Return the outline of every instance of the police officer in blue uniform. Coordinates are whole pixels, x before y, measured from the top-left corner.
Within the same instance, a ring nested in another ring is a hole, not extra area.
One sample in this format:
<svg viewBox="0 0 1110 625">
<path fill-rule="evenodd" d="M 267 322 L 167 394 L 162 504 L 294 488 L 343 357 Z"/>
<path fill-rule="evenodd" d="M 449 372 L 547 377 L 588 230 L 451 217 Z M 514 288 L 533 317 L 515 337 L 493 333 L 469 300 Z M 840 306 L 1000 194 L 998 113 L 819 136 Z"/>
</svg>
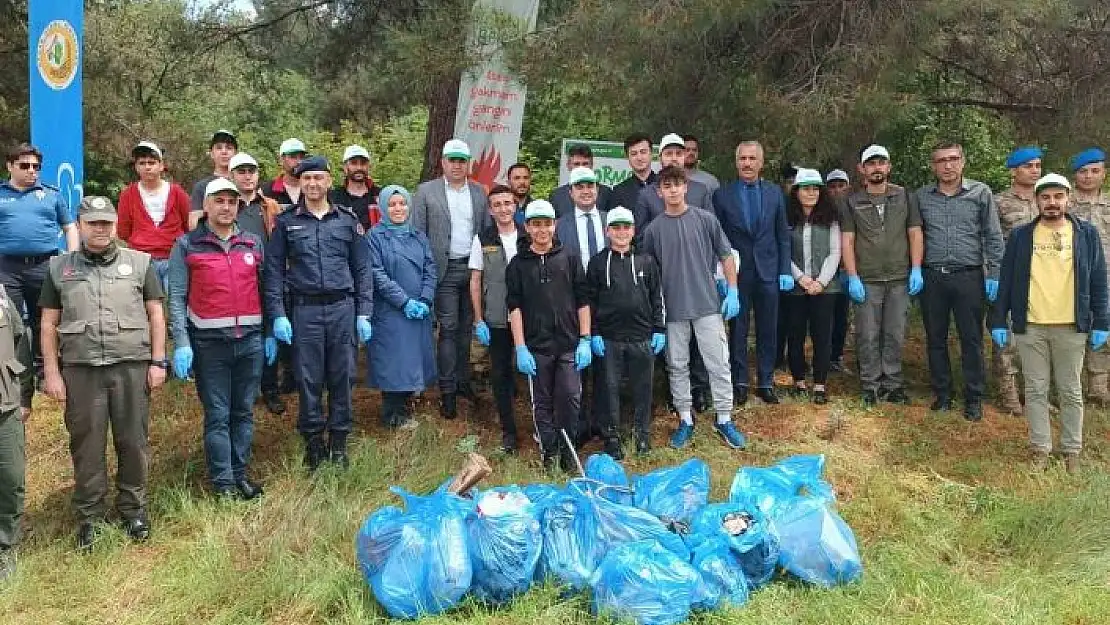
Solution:
<svg viewBox="0 0 1110 625">
<path fill-rule="evenodd" d="M 368 249 L 356 214 L 350 208 L 329 203 L 327 194 L 333 183 L 327 160 L 318 156 L 304 159 L 293 172 L 301 180 L 302 196 L 296 205 L 279 215 L 266 250 L 264 269 L 265 303 L 268 318 L 273 319 L 273 335 L 280 341 L 291 344 L 299 396 L 298 430 L 305 439 L 305 464 L 312 472 L 327 460 L 344 469 L 347 465 L 346 439 L 351 429 L 351 390 L 356 374 L 357 340 L 366 344 L 371 338 L 372 286 Z M 293 305 L 293 320 L 289 319 L 282 294 L 287 284 Z M 326 419 L 322 410 L 322 395 L 326 383 L 329 414 Z"/>
<path fill-rule="evenodd" d="M 0 182 L 0 281 L 17 309 L 23 309 L 25 303 L 29 314 L 33 340 L 33 358 L 38 379 L 42 378 L 42 363 L 41 346 L 38 335 L 40 314 L 37 304 L 48 269 L 50 258 L 58 254 L 58 234 L 60 229 L 65 232 L 67 251 L 78 250 L 80 240 L 77 228 L 66 201 L 56 188 L 44 184 L 39 180 L 43 161 L 41 152 L 30 144 L 20 144 L 6 154 L 6 165 L 10 175 L 9 180 Z"/>
</svg>

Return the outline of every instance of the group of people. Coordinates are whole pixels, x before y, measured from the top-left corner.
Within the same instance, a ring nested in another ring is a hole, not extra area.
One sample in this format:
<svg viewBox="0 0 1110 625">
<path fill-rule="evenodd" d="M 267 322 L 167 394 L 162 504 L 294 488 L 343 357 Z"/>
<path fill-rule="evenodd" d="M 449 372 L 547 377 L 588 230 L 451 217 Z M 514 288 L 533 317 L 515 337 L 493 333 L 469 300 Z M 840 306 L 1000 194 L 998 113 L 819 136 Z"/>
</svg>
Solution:
<svg viewBox="0 0 1110 625">
<path fill-rule="evenodd" d="M 1110 199 L 1103 191 L 1105 154 L 1093 148 L 1073 158 L 1074 182 L 1056 174 L 1041 175 L 1041 150 L 1024 146 L 1009 157 L 1013 186 L 999 194 L 963 176 L 965 156 L 959 143 L 939 143 L 931 154 L 936 181 L 914 192 L 891 183 L 892 155 L 879 144 L 861 150 L 855 189 L 846 171 L 791 168 L 781 186 L 764 178 L 764 149 L 756 140 L 735 147 L 736 181 L 724 184 L 698 167 L 698 139 L 670 133 L 661 139 L 656 167 L 651 136 L 636 134 L 624 141 L 631 176 L 611 189 L 599 183 L 587 145 L 569 150 L 569 180 L 544 200 L 531 197 L 531 169 L 521 162 L 509 168 L 505 183 L 487 189 L 469 179 L 470 146 L 455 138 L 442 145 L 441 176 L 408 189 L 373 183 L 369 150 L 353 144 L 343 152 L 343 183 L 335 188 L 330 164 L 293 137 L 279 147 L 280 175 L 262 185 L 257 160 L 239 150 L 235 134 L 221 129 L 209 141 L 213 170 L 190 193 L 166 179 L 163 149 L 145 140 L 131 152 L 137 178 L 114 203 L 106 197 L 84 197 L 75 222 L 58 192 L 37 180 L 43 155 L 26 143 L 6 154 L 10 180 L 0 184 L 0 380 L 0 553 L 9 561 L 18 539 L 24 487 L 24 428 L 35 386 L 63 403 L 74 469 L 78 548 L 89 549 L 108 511 L 105 448 L 110 427 L 118 463 L 116 511 L 129 536 L 141 541 L 151 534 L 146 505 L 149 399 L 171 368 L 178 378 L 194 378 L 204 413 L 204 447 L 211 489 L 220 497 L 253 499 L 263 491 L 249 476 L 254 403 L 259 393 L 272 413 L 286 410 L 280 394 L 296 388 L 306 467 L 346 466 L 359 342 L 367 346 L 368 385 L 381 391 L 381 419 L 389 428 L 416 428 L 410 397 L 437 386 L 442 419 L 455 419 L 462 399 L 474 413 L 480 397 L 470 375 L 472 339 L 487 347 L 492 391 L 506 454 L 518 451 L 517 372 L 524 375 L 540 457 L 546 467 L 575 467 L 574 448 L 596 436 L 614 458 L 624 457 L 620 424 L 622 391 L 632 398 L 631 442 L 638 454 L 650 450 L 654 369 L 662 362 L 677 423 L 669 444 L 679 449 L 691 443 L 697 413 L 710 413 L 714 432 L 730 449 L 746 445 L 731 416 L 753 394 L 766 404 L 779 404 L 772 373 L 785 348 L 794 394 L 824 405 L 854 302 L 855 348 L 862 402 L 908 404 L 901 359 L 911 297 L 921 298 L 935 411 L 951 410 L 955 396 L 948 354 L 948 323 L 955 317 L 963 365 L 963 415 L 978 422 L 986 389 L 982 337 L 987 306 L 1003 406 L 1021 411 L 1015 375 L 1020 360 L 1035 468 L 1045 468 L 1053 445 L 1048 424 L 1048 380 L 1055 380 L 1064 428 L 1061 443 L 1068 470 L 1077 470 L 1082 440 L 1084 361 L 1091 396 L 1108 399 L 1110 363 L 1100 351 L 1108 331 L 1106 260 Z M 754 383 L 747 356 L 751 331 L 755 334 Z"/>
</svg>

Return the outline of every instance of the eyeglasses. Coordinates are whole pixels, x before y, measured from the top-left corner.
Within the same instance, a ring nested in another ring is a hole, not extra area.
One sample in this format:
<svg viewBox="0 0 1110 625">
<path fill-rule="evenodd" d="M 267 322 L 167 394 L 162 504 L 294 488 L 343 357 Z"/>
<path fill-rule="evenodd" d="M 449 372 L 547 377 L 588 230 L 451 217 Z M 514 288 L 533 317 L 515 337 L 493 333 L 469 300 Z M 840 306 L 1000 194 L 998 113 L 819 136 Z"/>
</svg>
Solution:
<svg viewBox="0 0 1110 625">
<path fill-rule="evenodd" d="M 41 171 L 42 167 L 41 163 L 35 162 L 17 162 L 16 164 L 19 169 L 24 170 L 28 170 L 32 169 L 36 171 Z"/>
</svg>

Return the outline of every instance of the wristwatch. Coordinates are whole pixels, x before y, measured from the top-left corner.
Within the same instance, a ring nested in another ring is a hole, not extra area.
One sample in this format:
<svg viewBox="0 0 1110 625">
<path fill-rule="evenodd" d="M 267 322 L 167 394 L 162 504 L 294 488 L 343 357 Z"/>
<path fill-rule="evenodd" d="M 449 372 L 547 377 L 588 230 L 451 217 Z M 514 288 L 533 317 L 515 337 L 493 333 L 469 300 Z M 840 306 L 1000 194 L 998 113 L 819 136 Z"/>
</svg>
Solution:
<svg viewBox="0 0 1110 625">
<path fill-rule="evenodd" d="M 170 365 L 170 364 L 168 359 L 162 359 L 160 360 L 152 360 L 150 363 L 151 366 L 158 367 L 167 371 Z"/>
</svg>

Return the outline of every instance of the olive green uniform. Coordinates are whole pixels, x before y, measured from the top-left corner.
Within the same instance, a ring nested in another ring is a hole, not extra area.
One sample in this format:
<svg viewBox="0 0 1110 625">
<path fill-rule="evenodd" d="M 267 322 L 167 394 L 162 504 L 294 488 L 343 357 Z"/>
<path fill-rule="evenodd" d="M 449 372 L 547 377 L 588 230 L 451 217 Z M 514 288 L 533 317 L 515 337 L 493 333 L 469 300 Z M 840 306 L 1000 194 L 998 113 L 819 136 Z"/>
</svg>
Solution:
<svg viewBox="0 0 1110 625">
<path fill-rule="evenodd" d="M 1000 348 L 992 342 L 992 360 L 999 387 L 1002 408 L 1020 415 L 1021 405 L 1018 399 L 1018 385 L 1016 379 L 1018 371 L 1017 362 L 1018 358 L 1016 348 L 1011 340 L 1004 348 Z M 1029 223 L 1039 215 L 1039 211 L 1033 198 L 1022 198 L 1011 188 L 996 194 L 995 198 L 998 208 L 1000 223 L 1004 240 L 1008 240 L 1010 233 L 1014 228 Z"/>
<path fill-rule="evenodd" d="M 25 479 L 25 435 L 24 424 L 20 414 L 20 407 L 30 408 L 34 389 L 33 374 L 29 333 L 25 331 L 20 312 L 0 285 L 0 551 L 6 551 L 19 543 L 21 519 L 24 507 Z"/>
<path fill-rule="evenodd" d="M 1075 216 L 1088 221 L 1097 228 L 1105 254 L 1110 254 L 1110 195 L 1102 191 L 1096 201 L 1081 201 L 1073 191 L 1067 212 Z M 1087 374 L 1087 398 L 1105 404 L 1110 404 L 1110 348 L 1103 348 L 1096 352 L 1091 350 L 1088 343 L 1085 359 L 1085 367 Z"/>
<path fill-rule="evenodd" d="M 144 303 L 162 298 L 163 292 L 149 255 L 112 244 L 104 253 L 93 254 L 83 249 L 52 258 L 39 303 L 42 308 L 61 310 L 57 331 L 61 373 L 66 386 L 65 424 L 69 433 L 75 483 L 73 499 L 80 521 L 95 521 L 105 518 L 108 484 L 106 457 L 107 434 L 110 426 L 117 457 L 117 487 L 116 508 L 123 519 L 145 518 L 147 477 L 149 458 L 148 432 L 150 391 L 146 379 L 152 356 L 150 326 Z"/>
</svg>

